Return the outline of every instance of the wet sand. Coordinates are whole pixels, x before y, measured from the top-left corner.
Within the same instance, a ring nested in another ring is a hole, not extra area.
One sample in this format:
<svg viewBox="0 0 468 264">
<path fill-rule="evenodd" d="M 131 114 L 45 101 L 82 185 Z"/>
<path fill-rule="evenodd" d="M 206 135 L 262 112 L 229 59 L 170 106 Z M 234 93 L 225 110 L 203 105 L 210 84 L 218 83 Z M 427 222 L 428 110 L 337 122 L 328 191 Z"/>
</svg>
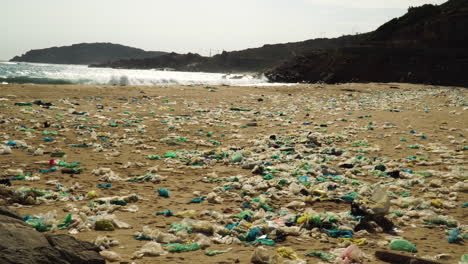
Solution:
<svg viewBox="0 0 468 264">
<path fill-rule="evenodd" d="M 373 84 L 305 85 L 269 87 L 187 86 L 120 87 L 98 86 L 12 85 L 0 85 L 0 120 L 0 136 L 4 142 L 11 140 L 24 140 L 31 149 L 13 148 L 12 154 L 0 155 L 1 178 L 14 176 L 7 173 L 7 169 L 19 169 L 41 176 L 38 181 L 12 180 L 12 188 L 31 187 L 36 189 L 56 191 L 56 184 L 60 183 L 66 189 L 78 184 L 68 198 L 44 201 L 36 205 L 9 205 L 22 215 L 31 215 L 56 210 L 58 221 L 70 213 L 76 216 L 77 210 L 100 198 L 75 201 L 70 197 L 82 197 L 93 190 L 101 197 L 137 194 L 140 200 L 125 206 L 115 205 L 112 211 L 116 218 L 129 224 L 133 228 L 110 231 L 82 231 L 72 236 L 92 242 L 98 236 L 107 235 L 121 242 L 110 249 L 120 254 L 124 263 L 249 263 L 254 246 L 213 244 L 208 248 L 221 250 L 232 248 L 230 252 L 211 257 L 204 254 L 202 250 L 132 260 L 131 255 L 148 241 L 134 240 L 134 234 L 145 226 L 168 232 L 168 225 L 184 219 L 176 216 L 166 217 L 155 213 L 169 209 L 175 213 L 187 210 L 197 210 L 194 219 L 225 225 L 233 221 L 231 216 L 239 214 L 244 203 L 262 194 L 269 197 L 271 206 L 300 216 L 308 207 L 318 212 L 345 214 L 351 210 L 346 202 L 317 201 L 298 208 L 284 208 L 291 201 L 303 201 L 308 195 L 301 193 L 293 195 L 285 187 L 277 199 L 263 189 L 242 197 L 242 185 L 253 179 L 268 181 L 226 158 L 219 161 L 207 161 L 206 155 L 196 154 L 194 160 L 163 158 L 168 151 L 185 150 L 191 153 L 243 153 L 245 160 L 271 162 L 273 167 L 280 164 L 300 168 L 300 162 L 317 163 L 317 155 L 326 154 L 325 148 L 344 150 L 343 156 L 329 155 L 320 161 L 356 184 L 334 182 L 344 187 L 330 192 L 330 196 L 344 194 L 369 184 L 384 183 L 394 195 L 390 211 L 402 211 L 406 216 L 400 217 L 393 214 L 387 216 L 397 225 L 398 235 L 416 244 L 418 257 L 433 257 L 439 254 L 449 254 L 441 263 L 455 263 L 468 251 L 465 244 L 448 244 L 445 226 L 426 226 L 422 217 L 410 214 L 417 209 L 400 207 L 393 202 L 404 193 L 424 201 L 439 199 L 444 203 L 441 208 L 431 205 L 421 211 L 454 218 L 464 232 L 468 231 L 468 209 L 460 206 L 468 201 L 468 193 L 462 189 L 451 189 L 457 182 L 468 182 L 466 151 L 468 131 L 467 89 L 403 84 Z M 302 230 L 300 236 L 289 235 L 285 241 L 268 248 L 290 247 L 309 263 L 319 263 L 319 258 L 303 256 L 308 252 L 317 250 L 326 252 L 349 245 L 336 238 L 317 238 L 316 231 Z M 294 141 L 311 132 L 319 135 L 325 144 L 311 152 L 315 159 L 308 159 L 307 153 L 282 153 L 265 143 L 272 135 Z M 114 181 L 110 189 L 100 189 L 95 185 L 106 183 L 91 171 L 100 168 L 109 168 L 124 179 L 145 175 L 149 168 L 156 166 L 157 174 L 168 178 L 159 182 L 140 182 Z M 64 174 L 59 171 L 51 173 L 39 173 L 39 169 L 49 169 L 50 155 L 31 155 L 39 146 L 46 152 L 65 152 L 65 158 L 58 158 L 70 163 L 78 161 L 85 170 L 80 174 Z M 397 179 L 376 174 L 373 166 L 380 162 L 390 169 L 433 172 L 411 188 L 403 188 L 405 179 Z M 388 250 L 389 233 L 361 233 L 355 238 L 366 238 L 367 244 L 358 247 L 368 256 L 362 263 L 381 263 L 373 257 L 375 250 Z M 374 159 L 378 163 L 360 164 L 351 169 L 339 168 L 338 164 L 359 155 Z M 187 202 L 214 191 L 224 201 L 219 204 L 204 201 L 198 204 Z M 15 102 L 31 102 L 37 100 L 53 103 L 53 110 L 37 106 L 14 106 Z M 43 130 L 59 132 L 52 142 L 44 142 Z M 241 184 L 205 180 L 212 178 L 227 179 L 239 176 Z M 274 181 L 283 178 L 293 182 L 292 171 L 276 174 Z M 159 197 L 157 191 L 160 187 L 170 190 L 170 198 Z M 207 210 L 224 214 L 222 221 L 208 214 L 198 215 Z M 318 184 L 315 180 L 319 175 L 310 175 L 308 189 Z M 261 219 L 244 225 L 247 229 L 266 221 Z M 131 205 L 139 206 L 135 213 L 121 210 Z M 91 147 L 79 148 L 70 145 L 86 143 Z M 147 155 L 160 155 L 160 160 L 147 159 Z M 185 138 L 187 142 L 168 140 L 171 135 L 176 139 Z M 92 137 L 92 130 L 107 139 Z M 20 132 L 22 126 L 36 132 Z M 191 242 L 196 234 L 191 234 L 184 242 Z M 46 120 L 53 126 L 47 128 L 42 127 Z M 58 233 L 67 233 L 71 230 L 54 230 Z M 279 153 L 279 157 L 272 159 L 270 155 Z M 88 112 L 84 115 L 72 114 L 75 112 Z M 355 168 L 361 172 L 350 173 Z M 231 185 L 235 188 L 222 188 Z"/>
</svg>

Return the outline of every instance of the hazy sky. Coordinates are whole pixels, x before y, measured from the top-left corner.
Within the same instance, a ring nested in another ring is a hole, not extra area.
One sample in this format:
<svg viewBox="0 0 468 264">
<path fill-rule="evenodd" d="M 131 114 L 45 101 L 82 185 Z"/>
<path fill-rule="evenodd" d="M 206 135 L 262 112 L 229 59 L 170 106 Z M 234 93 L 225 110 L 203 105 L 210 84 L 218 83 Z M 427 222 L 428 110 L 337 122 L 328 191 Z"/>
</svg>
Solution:
<svg viewBox="0 0 468 264">
<path fill-rule="evenodd" d="M 340 35 L 371 31 L 392 18 L 402 16 L 409 6 L 417 6 L 426 3 L 440 4 L 446 0 L 230 0 L 69 0 L 0 0 L 1 11 L 0 18 L 0 59 L 9 59 L 16 55 L 20 55 L 29 50 L 85 42 L 112 42 L 136 47 L 148 50 L 173 51 L 181 53 L 194 52 L 208 55 L 211 48 L 215 52 L 225 50 L 237 50 L 269 44 L 299 41 L 319 37 L 335 37 Z"/>
</svg>

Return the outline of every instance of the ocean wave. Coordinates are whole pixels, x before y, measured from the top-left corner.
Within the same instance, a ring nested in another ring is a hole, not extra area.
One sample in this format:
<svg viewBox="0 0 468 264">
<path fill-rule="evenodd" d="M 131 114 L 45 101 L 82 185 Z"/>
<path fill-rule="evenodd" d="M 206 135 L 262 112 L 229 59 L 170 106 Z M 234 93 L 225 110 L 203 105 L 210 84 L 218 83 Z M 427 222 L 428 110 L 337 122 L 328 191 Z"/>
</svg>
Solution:
<svg viewBox="0 0 468 264">
<path fill-rule="evenodd" d="M 0 77 L 0 83 L 6 83 L 27 84 L 75 84 L 75 83 L 69 80 L 62 79 L 44 78 L 39 78 L 23 76 L 20 76 L 16 77 Z"/>
<path fill-rule="evenodd" d="M 0 64 L 0 82 L 14 83 L 27 84 L 25 83 L 40 84 L 72 84 L 95 85 L 132 86 L 145 85 L 228 85 L 232 86 L 247 85 L 263 85 L 268 84 L 268 80 L 263 76 L 244 74 L 229 74 L 217 73 L 195 72 L 162 71 L 154 70 L 134 70 L 120 69 L 98 68 L 91 68 L 81 65 L 64 65 L 48 64 L 26 63 L 14 64 Z"/>
<path fill-rule="evenodd" d="M 11 65 L 15 65 L 18 64 L 14 62 L 0 61 L 0 64 Z"/>
<path fill-rule="evenodd" d="M 149 78 L 138 78 L 122 75 L 120 76 L 112 76 L 108 79 L 69 79 L 59 78 L 37 77 L 22 76 L 6 77 L 0 77 L 0 83 L 31 84 L 70 84 L 93 85 L 131 86 L 150 85 L 230 85 L 234 86 L 237 85 L 241 86 L 250 85 L 268 85 L 268 83 L 264 82 L 253 81 L 249 79 L 242 80 L 238 79 L 188 79 L 166 78 L 157 78 L 153 79 Z"/>
</svg>

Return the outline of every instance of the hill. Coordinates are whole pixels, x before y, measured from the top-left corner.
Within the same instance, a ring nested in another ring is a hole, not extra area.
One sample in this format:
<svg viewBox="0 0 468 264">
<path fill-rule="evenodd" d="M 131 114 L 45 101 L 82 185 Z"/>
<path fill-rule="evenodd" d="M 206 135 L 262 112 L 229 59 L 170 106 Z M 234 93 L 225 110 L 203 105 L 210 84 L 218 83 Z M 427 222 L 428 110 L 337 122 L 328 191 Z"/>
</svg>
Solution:
<svg viewBox="0 0 468 264">
<path fill-rule="evenodd" d="M 171 68 L 182 71 L 228 72 L 262 72 L 279 64 L 297 55 L 317 50 L 344 47 L 348 46 L 355 42 L 357 38 L 361 38 L 365 35 L 360 35 L 356 36 L 345 36 L 338 38 L 326 39 L 328 38 L 315 39 L 298 42 L 280 44 L 266 45 L 262 47 L 230 52 L 226 52 L 210 57 L 204 57 L 194 53 L 184 54 L 179 54 L 173 53 L 163 56 L 155 58 L 139 59 L 126 59 L 109 63 L 95 64 L 90 67 L 103 67 L 122 68 L 141 69 L 164 68 Z"/>
<path fill-rule="evenodd" d="M 20 62 L 53 63 L 60 64 L 82 64 L 86 65 L 96 63 L 104 63 L 127 58 L 139 58 L 156 57 L 167 53 L 164 52 L 152 51 L 147 51 L 140 49 L 117 44 L 107 43 L 82 43 L 69 46 L 54 47 L 43 49 L 31 50 L 24 54 L 13 58 L 9 61 Z"/>
<path fill-rule="evenodd" d="M 451 0 L 441 5 L 424 5 L 420 7 L 411 7 L 405 15 L 387 22 L 376 30 L 360 37 L 351 46 L 321 51 L 316 51 L 297 56 L 277 67 L 265 73 L 271 81 L 280 82 L 325 82 L 330 83 L 359 82 L 401 82 L 449 85 L 468 86 L 468 21 L 468 0 Z"/>
<path fill-rule="evenodd" d="M 94 64 L 88 65 L 91 67 L 110 67 L 114 68 L 137 69 L 156 69 L 163 68 L 176 69 L 180 71 L 188 71 L 194 68 L 198 64 L 206 62 L 209 59 L 200 55 L 191 53 L 185 54 L 179 54 L 172 52 L 155 57 L 139 59 L 136 58 L 120 60 L 108 63 Z"/>
</svg>

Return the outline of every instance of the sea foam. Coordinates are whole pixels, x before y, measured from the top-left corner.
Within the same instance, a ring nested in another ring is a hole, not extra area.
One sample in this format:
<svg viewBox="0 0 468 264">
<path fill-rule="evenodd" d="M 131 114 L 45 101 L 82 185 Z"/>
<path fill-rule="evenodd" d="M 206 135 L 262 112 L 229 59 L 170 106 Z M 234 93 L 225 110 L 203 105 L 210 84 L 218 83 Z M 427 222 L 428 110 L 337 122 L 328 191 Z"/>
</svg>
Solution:
<svg viewBox="0 0 468 264">
<path fill-rule="evenodd" d="M 0 62 L 0 82 L 15 83 L 56 84 L 77 84 L 100 85 L 117 85 L 121 86 L 132 85 L 166 85 L 170 84 L 189 85 L 198 85 L 202 84 L 207 85 L 265 85 L 269 83 L 264 76 L 260 76 L 245 74 L 224 74 L 220 73 L 188 72 L 149 70 L 114 69 L 108 68 L 89 68 L 83 65 L 62 65 L 56 64 Z"/>
</svg>

